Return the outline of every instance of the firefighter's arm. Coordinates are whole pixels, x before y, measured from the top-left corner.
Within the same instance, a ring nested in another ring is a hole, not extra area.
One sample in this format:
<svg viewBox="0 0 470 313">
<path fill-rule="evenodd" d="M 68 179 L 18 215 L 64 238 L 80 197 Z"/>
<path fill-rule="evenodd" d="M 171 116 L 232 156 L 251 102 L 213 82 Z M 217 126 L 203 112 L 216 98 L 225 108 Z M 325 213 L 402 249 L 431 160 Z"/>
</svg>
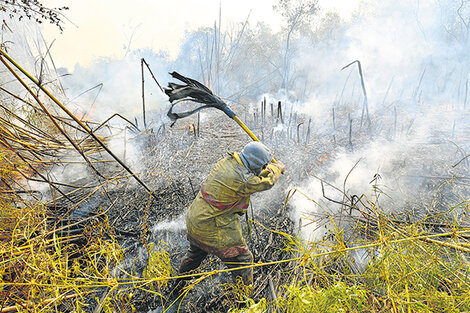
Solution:
<svg viewBox="0 0 470 313">
<path fill-rule="evenodd" d="M 253 176 L 248 179 L 242 186 L 240 192 L 244 194 L 249 195 L 258 192 L 270 189 L 277 181 L 282 173 L 285 171 L 285 166 L 280 162 L 272 163 L 268 164 L 266 168 L 262 170 L 259 176 Z"/>
</svg>

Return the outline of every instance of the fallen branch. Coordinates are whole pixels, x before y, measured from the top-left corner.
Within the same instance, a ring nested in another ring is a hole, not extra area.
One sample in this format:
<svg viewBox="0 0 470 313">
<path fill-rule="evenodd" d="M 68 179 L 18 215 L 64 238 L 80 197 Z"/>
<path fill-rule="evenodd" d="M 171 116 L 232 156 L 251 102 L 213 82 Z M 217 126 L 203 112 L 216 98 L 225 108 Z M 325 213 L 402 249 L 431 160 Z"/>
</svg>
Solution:
<svg viewBox="0 0 470 313">
<path fill-rule="evenodd" d="M 16 312 L 23 309 L 27 309 L 33 307 L 37 308 L 38 304 L 36 303 L 31 302 L 27 302 L 25 303 L 17 304 L 17 305 L 4 308 L 0 310 L 0 313 L 7 313 Z M 39 304 L 41 305 L 47 305 L 53 303 L 57 301 L 65 300 L 74 298 L 83 295 L 76 294 L 72 294 L 74 295 L 64 296 L 62 295 L 58 297 L 45 300 L 44 301 Z"/>
</svg>

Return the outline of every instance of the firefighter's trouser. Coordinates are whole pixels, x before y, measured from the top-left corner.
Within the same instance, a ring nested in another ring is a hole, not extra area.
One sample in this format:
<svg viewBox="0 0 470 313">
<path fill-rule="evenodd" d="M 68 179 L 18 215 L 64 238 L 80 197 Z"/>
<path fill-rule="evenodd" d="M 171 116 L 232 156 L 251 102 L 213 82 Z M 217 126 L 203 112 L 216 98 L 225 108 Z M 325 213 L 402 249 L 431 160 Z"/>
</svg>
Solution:
<svg viewBox="0 0 470 313">
<path fill-rule="evenodd" d="M 179 269 L 179 273 L 181 274 L 187 273 L 199 267 L 203 260 L 207 257 L 208 253 L 200 248 L 190 243 L 190 246 L 185 257 L 182 262 Z M 227 258 L 221 258 L 221 261 L 229 268 L 235 268 L 251 264 L 253 261 L 253 257 L 250 251 L 246 252 L 235 257 Z M 237 284 L 237 279 L 241 278 L 245 285 L 251 285 L 253 282 L 253 268 L 248 268 L 232 271 L 231 272 L 233 281 Z"/>
</svg>

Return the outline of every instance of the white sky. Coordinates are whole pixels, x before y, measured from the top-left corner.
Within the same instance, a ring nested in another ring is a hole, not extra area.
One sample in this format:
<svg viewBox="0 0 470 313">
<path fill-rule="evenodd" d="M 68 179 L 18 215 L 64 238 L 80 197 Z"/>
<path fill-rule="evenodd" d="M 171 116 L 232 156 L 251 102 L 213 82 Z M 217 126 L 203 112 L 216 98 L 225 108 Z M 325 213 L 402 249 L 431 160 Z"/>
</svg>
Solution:
<svg viewBox="0 0 470 313">
<path fill-rule="evenodd" d="M 273 11 L 273 5 L 277 0 L 205 0 L 201 1 L 187 0 L 135 0 L 131 1 L 121 0 L 44 0 L 43 3 L 49 7 L 66 6 L 70 8 L 65 14 L 72 23 L 66 22 L 64 33 L 60 34 L 57 28 L 50 25 L 44 25 L 43 32 L 45 37 L 49 42 L 56 39 L 52 51 L 56 63 L 60 66 L 66 66 L 71 70 L 76 63 L 85 65 L 97 57 L 107 57 L 118 58 L 123 56 L 130 42 L 130 49 L 149 48 L 155 51 L 166 50 L 174 57 L 178 53 L 178 48 L 184 38 L 185 30 L 194 30 L 202 26 L 208 26 L 212 27 L 219 14 L 219 2 L 222 6 L 222 29 L 231 23 L 245 21 L 251 10 L 250 22 L 264 21 L 276 30 L 280 27 L 281 18 L 279 14 Z M 327 10 L 336 10 L 344 16 L 349 16 L 358 5 L 359 0 L 320 0 L 320 4 Z"/>
</svg>

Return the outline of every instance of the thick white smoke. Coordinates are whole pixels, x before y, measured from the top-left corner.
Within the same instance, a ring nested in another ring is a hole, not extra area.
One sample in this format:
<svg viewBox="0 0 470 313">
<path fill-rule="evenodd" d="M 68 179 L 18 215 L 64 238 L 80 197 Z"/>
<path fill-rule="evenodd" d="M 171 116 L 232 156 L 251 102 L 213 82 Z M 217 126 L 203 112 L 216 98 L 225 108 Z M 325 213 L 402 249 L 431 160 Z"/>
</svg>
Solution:
<svg viewBox="0 0 470 313">
<path fill-rule="evenodd" d="M 340 72 L 343 66 L 358 59 L 362 66 L 370 111 L 376 126 L 371 135 L 372 142 L 352 149 L 335 149 L 327 162 L 316 173 L 318 177 L 298 186 L 311 200 L 297 194 L 293 201 L 293 219 L 298 224 L 303 219 L 302 234 L 305 239 L 316 240 L 323 238 L 326 231 L 316 222 L 310 222 L 318 214 L 334 214 L 338 212 L 338 205 L 325 199 L 319 178 L 341 189 L 339 191 L 325 185 L 325 196 L 338 201 L 343 201 L 343 190 L 349 195 L 363 195 L 372 199 L 378 196 L 375 186 L 380 186 L 380 203 L 384 211 L 400 212 L 406 210 L 415 215 L 413 202 L 422 201 L 420 210 L 431 209 L 434 195 L 431 190 L 437 181 L 423 176 L 442 176 L 441 182 L 454 174 L 452 166 L 463 156 L 458 151 L 467 146 L 469 141 L 461 141 L 456 144 L 452 140 L 468 140 L 456 134 L 470 126 L 464 114 L 467 103 L 468 73 L 468 30 L 465 25 L 468 15 L 468 6 L 457 1 L 364 1 L 354 19 L 346 25 L 336 25 L 334 40 L 323 41 L 315 47 L 306 47 L 307 41 L 298 46 L 298 57 L 294 61 L 296 69 L 306 74 L 311 90 L 311 99 L 300 106 L 302 111 L 332 131 L 332 109 L 349 112 L 347 116 L 337 113 L 336 128 L 347 129 L 349 117 L 356 121 L 361 118 L 361 109 L 364 100 L 356 64 Z M 376 174 L 380 175 L 380 180 L 373 180 Z M 358 134 L 364 139 L 369 135 Z"/>
<path fill-rule="evenodd" d="M 372 110 L 380 109 L 386 93 L 388 100 L 420 100 L 430 104 L 450 103 L 459 101 L 463 106 L 465 83 L 468 78 L 468 60 L 467 56 L 468 40 L 465 27 L 458 17 L 459 1 L 397 1 L 365 1 L 357 12 L 354 19 L 348 22 L 342 22 L 337 18 L 324 21 L 331 30 L 329 39 L 313 43 L 309 40 L 299 41 L 297 48 L 297 56 L 294 60 L 295 70 L 305 75 L 311 95 L 315 98 L 339 101 L 342 93 L 342 101 L 356 102 L 361 100 L 362 92 L 356 65 L 341 71 L 343 66 L 355 60 L 360 60 L 362 66 L 369 103 Z M 461 14 L 466 18 L 468 8 L 464 4 Z M 347 79 L 352 70 L 352 75 Z"/>
<path fill-rule="evenodd" d="M 70 99 L 68 105 L 76 107 L 76 110 L 84 116 L 97 121 L 103 121 L 116 112 L 133 121 L 137 118 L 139 126 L 143 126 L 142 81 L 141 58 L 145 59 L 149 64 L 154 75 L 159 79 L 163 77 L 167 79 L 165 58 L 145 51 L 136 51 L 122 59 L 98 59 L 89 66 L 85 67 L 76 65 L 71 75 L 64 76 L 62 82 L 66 89 Z M 144 73 L 146 120 L 147 124 L 153 123 L 158 124 L 160 116 L 167 107 L 167 98 L 159 89 L 147 68 L 144 65 Z M 61 74 L 67 74 L 64 68 Z"/>
<path fill-rule="evenodd" d="M 377 172 L 382 178 L 378 181 L 387 195 L 382 197 L 389 208 L 400 208 L 406 205 L 407 199 L 420 190 L 417 186 L 420 181 L 408 177 L 424 173 L 435 164 L 429 154 L 440 150 L 423 148 L 433 142 L 457 139 L 460 130 L 467 126 L 468 122 L 462 112 L 467 105 L 469 61 L 468 55 L 469 39 L 467 26 L 469 5 L 456 0 L 438 1 L 415 1 L 405 0 L 360 1 L 351 19 L 344 20 L 334 13 L 323 14 L 320 21 L 316 21 L 317 31 L 306 36 L 292 37 L 291 48 L 288 54 L 292 79 L 287 89 L 279 91 L 285 43 L 285 34 L 276 34 L 265 25 L 249 23 L 219 36 L 226 46 L 215 46 L 213 30 L 209 28 L 189 33 L 176 60 L 170 60 L 163 53 L 147 50 L 130 51 L 123 59 L 98 59 L 86 66 L 76 66 L 70 74 L 64 69 L 57 70 L 67 95 L 63 102 L 76 113 L 100 122 L 117 112 L 143 128 L 141 58 L 145 58 L 159 82 L 164 85 L 171 79 L 167 72 L 175 70 L 206 83 L 230 101 L 245 103 L 252 101 L 249 96 L 270 92 L 277 95 L 268 98 L 268 103 L 282 100 L 287 114 L 292 111 L 312 119 L 312 132 L 318 132 L 318 136 L 335 136 L 338 141 L 347 141 L 350 118 L 354 121 L 352 135 L 354 151 L 345 146 L 335 149 L 323 168 L 319 168 L 317 175 L 338 187 L 342 187 L 345 177 L 357 161 L 361 160 L 348 177 L 346 187 L 348 194 L 371 194 L 371 180 Z M 323 199 L 319 179 L 313 178 L 305 183 L 293 181 L 292 185 L 301 189 L 319 204 L 296 197 L 293 201 L 295 209 L 294 219 L 297 223 L 301 212 L 315 212 L 332 206 Z M 168 108 L 168 102 L 145 68 L 147 124 L 154 126 L 160 124 Z M 364 98 L 356 63 L 341 71 L 342 67 L 355 60 L 361 61 L 370 114 L 374 126 L 369 134 L 357 130 L 358 121 L 361 117 Z M 139 162 L 138 148 L 124 145 L 122 134 L 110 142 L 111 148 L 137 171 Z M 425 153 L 429 157 L 418 166 L 411 166 L 411 162 L 419 163 L 418 153 Z M 326 186 L 327 195 L 335 199 L 343 196 Z M 39 63 L 28 65 L 37 75 Z M 448 151 L 458 149 L 449 144 L 440 148 Z M 128 124 L 117 118 L 115 125 L 121 127 Z M 445 160 L 444 165 L 457 160 L 456 156 Z M 332 119 L 333 108 L 336 112 L 335 130 Z M 283 125 L 274 130 L 283 133 Z M 246 112 L 251 117 L 256 109 Z"/>
</svg>

